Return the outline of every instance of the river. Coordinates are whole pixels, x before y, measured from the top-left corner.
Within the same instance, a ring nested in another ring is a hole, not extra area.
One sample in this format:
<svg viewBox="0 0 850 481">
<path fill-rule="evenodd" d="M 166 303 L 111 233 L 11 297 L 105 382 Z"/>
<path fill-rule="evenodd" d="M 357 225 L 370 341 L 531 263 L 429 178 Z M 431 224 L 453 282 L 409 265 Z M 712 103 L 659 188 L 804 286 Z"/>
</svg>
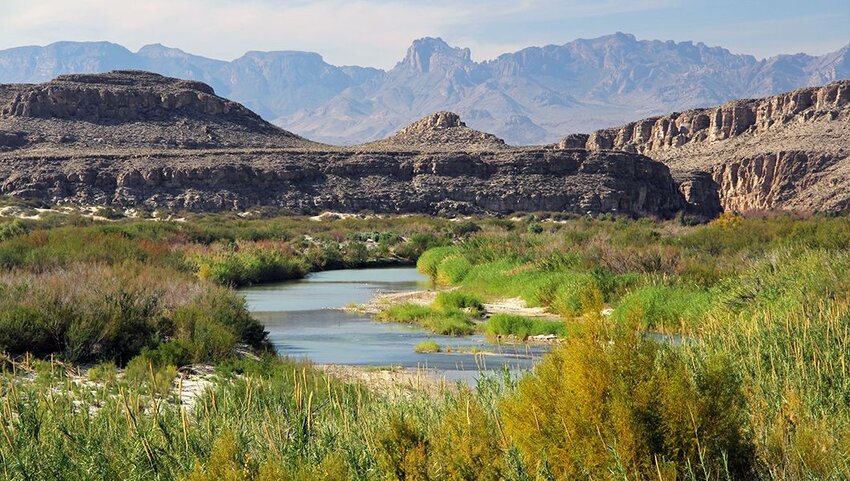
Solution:
<svg viewBox="0 0 850 481">
<path fill-rule="evenodd" d="M 376 268 L 328 271 L 311 274 L 304 279 L 249 287 L 241 290 L 253 315 L 264 323 L 271 341 L 280 354 L 299 359 L 307 359 L 317 364 L 339 364 L 361 366 L 395 366 L 433 370 L 446 379 L 473 381 L 483 372 L 507 368 L 513 371 L 527 370 L 545 352 L 541 347 L 508 346 L 491 344 L 481 335 L 458 337 L 436 335 L 417 328 L 401 324 L 376 322 L 368 315 L 341 310 L 345 305 L 365 303 L 380 294 L 428 289 L 428 280 L 413 268 Z M 427 339 L 435 340 L 441 347 L 469 351 L 475 349 L 498 354 L 483 356 L 470 353 L 415 353 L 414 346 Z"/>
</svg>

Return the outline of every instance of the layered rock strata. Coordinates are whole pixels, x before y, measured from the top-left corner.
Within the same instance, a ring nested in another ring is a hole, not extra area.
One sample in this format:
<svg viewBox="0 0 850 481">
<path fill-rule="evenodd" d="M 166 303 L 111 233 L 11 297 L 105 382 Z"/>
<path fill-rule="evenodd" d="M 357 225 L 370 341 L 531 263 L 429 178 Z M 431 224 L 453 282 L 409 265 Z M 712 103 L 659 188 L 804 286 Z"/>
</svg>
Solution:
<svg viewBox="0 0 850 481">
<path fill-rule="evenodd" d="M 850 167 L 850 81 L 839 81 L 823 87 L 802 89 L 763 99 L 734 101 L 715 108 L 693 110 L 634 122 L 618 128 L 606 129 L 589 134 L 577 134 L 566 137 L 556 148 L 563 149 L 581 147 L 596 151 L 611 150 L 644 154 L 668 164 L 676 176 L 701 173 L 708 174 L 717 185 L 718 198 L 725 210 L 781 209 L 810 211 L 845 209 L 850 203 L 850 179 L 846 176 Z"/>
<path fill-rule="evenodd" d="M 688 207 L 666 166 L 639 154 L 619 152 L 557 151 L 550 148 L 512 148 L 494 136 L 468 128 L 454 113 L 442 112 L 426 117 L 383 142 L 346 148 L 319 145 L 272 126 L 239 104 L 217 97 L 211 88 L 201 83 L 177 80 L 143 72 L 121 71 L 108 74 L 64 76 L 43 85 L 0 85 L 0 194 L 38 199 L 48 202 L 194 210 L 243 210 L 261 206 L 276 206 L 293 213 L 314 213 L 326 210 L 352 212 L 453 214 L 555 211 L 583 214 L 617 213 L 631 216 L 650 215 L 668 217 Z"/>
<path fill-rule="evenodd" d="M 243 210 L 258 206 L 276 206 L 293 213 L 315 213 L 325 210 L 352 212 L 455 214 L 555 211 L 583 214 L 616 213 L 633 216 L 646 215 L 669 217 L 686 207 L 665 165 L 635 154 L 577 151 L 521 150 L 498 152 L 452 153 L 393 152 L 389 153 L 288 151 L 165 153 L 141 156 L 121 156 L 98 153 L 70 156 L 30 156 L 5 159 L 0 166 L 0 193 L 57 203 L 199 210 Z"/>
</svg>

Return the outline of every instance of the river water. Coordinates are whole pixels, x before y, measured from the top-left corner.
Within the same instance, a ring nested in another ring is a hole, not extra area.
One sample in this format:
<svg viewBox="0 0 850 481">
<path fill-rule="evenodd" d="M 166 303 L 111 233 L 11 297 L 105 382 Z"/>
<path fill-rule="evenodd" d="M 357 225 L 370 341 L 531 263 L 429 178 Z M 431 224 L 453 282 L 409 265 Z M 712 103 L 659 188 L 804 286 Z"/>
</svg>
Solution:
<svg viewBox="0 0 850 481">
<path fill-rule="evenodd" d="M 368 315 L 340 310 L 346 305 L 365 303 L 380 294 L 428 289 L 428 280 L 413 268 L 379 268 L 329 271 L 312 274 L 301 280 L 249 287 L 241 290 L 253 315 L 265 324 L 270 339 L 280 354 L 299 359 L 307 359 L 317 364 L 341 364 L 363 366 L 395 366 L 435 370 L 446 379 L 473 381 L 483 372 L 508 368 L 513 371 L 527 370 L 545 351 L 541 348 L 491 344 L 481 335 L 458 337 L 440 336 L 407 325 L 376 322 Z M 414 346 L 428 339 L 436 341 L 442 348 L 468 351 L 474 349 L 498 353 L 495 355 L 477 356 L 471 353 L 415 353 Z"/>
</svg>

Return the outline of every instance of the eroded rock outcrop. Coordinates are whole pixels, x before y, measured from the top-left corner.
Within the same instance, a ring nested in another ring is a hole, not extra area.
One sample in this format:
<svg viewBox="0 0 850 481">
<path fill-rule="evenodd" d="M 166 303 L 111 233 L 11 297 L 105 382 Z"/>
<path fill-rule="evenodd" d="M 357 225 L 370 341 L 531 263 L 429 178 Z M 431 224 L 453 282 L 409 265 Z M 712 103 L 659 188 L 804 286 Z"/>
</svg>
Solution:
<svg viewBox="0 0 850 481">
<path fill-rule="evenodd" d="M 0 130 L 0 151 L 5 150 L 9 150 L 22 147 L 28 143 L 26 133 L 22 132 L 12 132 Z"/>
<path fill-rule="evenodd" d="M 494 150 L 510 148 L 505 142 L 494 135 L 469 128 L 460 118 L 457 114 L 450 112 L 438 112 L 419 120 L 386 139 L 365 145 L 371 148 L 406 149 L 412 148 L 430 150 Z"/>
<path fill-rule="evenodd" d="M 677 176 L 709 174 L 717 185 L 718 198 L 725 210 L 773 209 L 816 210 L 845 208 L 850 198 L 850 180 L 845 176 L 850 146 L 850 81 L 839 81 L 823 87 L 802 89 L 763 99 L 734 101 L 715 108 L 693 110 L 634 122 L 618 128 L 601 130 L 588 135 L 576 134 L 567 137 L 556 147 L 560 149 L 583 147 L 592 150 L 612 150 L 644 154 L 668 164 Z"/>
<path fill-rule="evenodd" d="M 74 158 L 37 157 L 6 159 L 0 168 L 0 193 L 58 203 L 100 204 L 127 207 L 138 205 L 200 211 L 246 209 L 257 206 L 278 206 L 294 213 L 314 213 L 326 210 L 353 212 L 368 211 L 387 213 L 496 213 L 556 211 L 584 214 L 612 213 L 669 217 L 685 207 L 666 166 L 643 156 L 614 152 L 556 151 L 546 149 L 466 153 L 269 151 L 251 153 L 221 152 L 179 156 L 122 156 L 93 154 Z"/>
<path fill-rule="evenodd" d="M 547 148 L 511 148 L 495 136 L 470 129 L 453 113 L 441 112 L 422 119 L 384 142 L 347 148 L 318 145 L 272 126 L 241 106 L 215 96 L 209 86 L 145 73 L 124 71 L 103 75 L 67 76 L 42 85 L 0 86 L 0 132 L 22 132 L 27 145 L 0 154 L 0 194 L 39 199 L 49 202 L 196 210 L 248 209 L 259 206 L 277 206 L 293 213 L 313 213 L 325 210 L 391 213 L 506 213 L 527 211 L 557 211 L 584 214 L 612 213 L 669 217 L 686 207 L 667 166 L 641 155 L 619 152 L 558 151 Z"/>
<path fill-rule="evenodd" d="M 718 107 L 694 110 L 641 120 L 616 128 L 599 130 L 587 136 L 583 143 L 587 148 L 598 150 L 619 150 L 650 154 L 691 144 L 716 142 L 746 134 L 760 134 L 793 122 L 806 122 L 821 119 L 836 120 L 850 104 L 850 81 L 841 81 L 822 87 L 802 89 L 763 99 L 733 101 Z M 563 149 L 581 143 L 583 135 L 567 136 L 559 145 Z"/>
<path fill-rule="evenodd" d="M 33 85 L 8 85 L 0 87 L 0 116 L 3 126 L 31 133 L 31 142 L 48 146 L 79 143 L 86 146 L 208 148 L 246 146 L 281 147 L 309 146 L 308 142 L 267 122 L 240 104 L 217 96 L 211 87 L 199 82 L 181 80 L 141 71 L 117 71 L 106 74 L 64 75 L 46 83 Z"/>
</svg>

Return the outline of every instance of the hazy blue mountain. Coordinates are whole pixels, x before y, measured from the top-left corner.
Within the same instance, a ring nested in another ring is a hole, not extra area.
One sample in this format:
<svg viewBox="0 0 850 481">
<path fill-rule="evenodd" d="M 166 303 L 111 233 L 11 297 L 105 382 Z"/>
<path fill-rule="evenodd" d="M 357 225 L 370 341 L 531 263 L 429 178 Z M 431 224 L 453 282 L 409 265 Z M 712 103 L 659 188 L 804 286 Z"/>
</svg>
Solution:
<svg viewBox="0 0 850 481">
<path fill-rule="evenodd" d="M 571 132 L 585 132 L 653 115 L 722 103 L 730 99 L 766 96 L 800 87 L 818 85 L 850 77 L 850 46 L 824 56 L 784 55 L 762 60 L 695 42 L 641 41 L 630 35 L 620 33 L 599 38 L 577 40 L 561 45 L 531 47 L 484 62 L 473 62 L 471 50 L 453 47 L 437 37 L 414 40 L 403 60 L 390 70 L 328 64 L 316 53 L 287 51 L 277 52 L 249 52 L 234 61 L 213 60 L 159 45 L 149 45 L 134 53 L 116 44 L 62 42 L 43 47 L 23 47 L 0 51 L 0 83 L 46 81 L 61 73 L 106 71 L 116 69 L 144 69 L 175 77 L 200 80 L 212 85 L 220 95 L 237 100 L 280 126 L 316 140 L 343 143 L 353 143 L 383 138 L 416 119 L 439 110 L 457 111 L 471 127 L 493 133 L 514 144 L 553 142 Z"/>
</svg>

